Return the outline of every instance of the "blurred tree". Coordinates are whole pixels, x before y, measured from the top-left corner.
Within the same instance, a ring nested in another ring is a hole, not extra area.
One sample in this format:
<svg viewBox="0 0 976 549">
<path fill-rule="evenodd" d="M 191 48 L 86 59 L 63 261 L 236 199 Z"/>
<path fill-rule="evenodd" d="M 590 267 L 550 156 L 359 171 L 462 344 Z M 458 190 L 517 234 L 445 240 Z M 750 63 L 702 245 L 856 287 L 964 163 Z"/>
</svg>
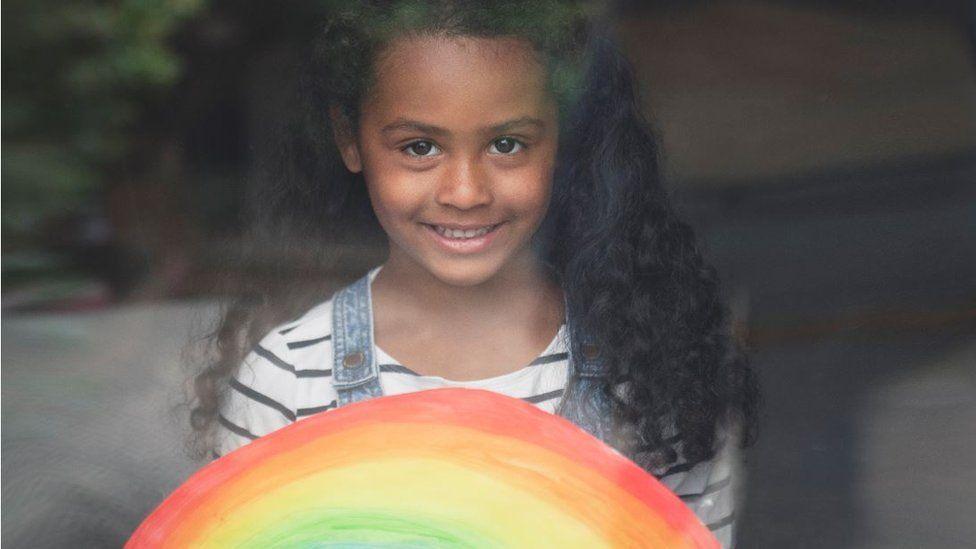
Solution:
<svg viewBox="0 0 976 549">
<path fill-rule="evenodd" d="M 66 3 L 49 0 L 15 0 L 4 4 L 2 152 L 3 200 L 2 224 L 5 245 L 29 242 L 43 220 L 57 213 L 75 210 L 85 204 L 116 170 L 124 169 L 125 158 L 139 142 L 136 122 L 149 104 L 159 101 L 180 76 L 181 62 L 168 43 L 182 21 L 202 9 L 205 0 L 118 0 L 114 2 L 84 1 Z"/>
</svg>

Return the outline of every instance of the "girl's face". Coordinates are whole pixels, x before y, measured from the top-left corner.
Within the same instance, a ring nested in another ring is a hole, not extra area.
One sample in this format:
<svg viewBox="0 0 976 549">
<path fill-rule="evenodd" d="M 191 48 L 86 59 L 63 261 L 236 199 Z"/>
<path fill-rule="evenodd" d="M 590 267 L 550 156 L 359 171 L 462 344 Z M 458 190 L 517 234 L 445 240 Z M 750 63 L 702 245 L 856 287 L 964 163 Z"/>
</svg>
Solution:
<svg viewBox="0 0 976 549">
<path fill-rule="evenodd" d="M 357 139 L 340 140 L 343 159 L 350 170 L 363 173 L 375 212 L 390 241 L 390 263 L 402 267 L 420 267 L 441 281 L 455 286 L 474 286 L 487 281 L 503 270 L 532 264 L 531 240 L 546 212 L 550 196 L 558 133 L 556 104 L 546 87 L 546 72 L 528 43 L 512 38 L 436 37 L 405 37 L 392 42 L 377 63 L 374 85 L 362 106 Z"/>
</svg>

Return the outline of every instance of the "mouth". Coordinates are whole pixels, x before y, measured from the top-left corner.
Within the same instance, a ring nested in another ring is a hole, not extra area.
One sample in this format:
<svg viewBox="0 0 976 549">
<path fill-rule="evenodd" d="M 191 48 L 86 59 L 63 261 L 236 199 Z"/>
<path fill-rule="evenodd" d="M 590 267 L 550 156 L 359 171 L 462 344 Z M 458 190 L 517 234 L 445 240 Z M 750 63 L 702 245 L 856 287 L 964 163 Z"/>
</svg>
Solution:
<svg viewBox="0 0 976 549">
<path fill-rule="evenodd" d="M 504 226 L 504 222 L 488 225 L 471 225 L 465 226 L 455 225 L 423 224 L 435 241 L 443 250 L 453 253 L 476 253 L 487 249 L 498 233 L 500 228 Z"/>
<path fill-rule="evenodd" d="M 485 235 L 495 230 L 501 223 L 497 224 L 466 228 L 454 228 L 442 225 L 427 225 L 433 230 L 442 237 L 454 240 L 462 240 L 480 237 Z"/>
</svg>

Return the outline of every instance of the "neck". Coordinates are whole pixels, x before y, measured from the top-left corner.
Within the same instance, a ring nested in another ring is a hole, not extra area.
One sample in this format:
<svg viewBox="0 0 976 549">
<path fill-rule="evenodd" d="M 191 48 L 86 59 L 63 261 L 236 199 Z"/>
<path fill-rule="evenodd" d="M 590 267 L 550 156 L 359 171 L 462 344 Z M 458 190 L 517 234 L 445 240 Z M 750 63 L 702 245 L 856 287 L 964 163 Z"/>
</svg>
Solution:
<svg viewBox="0 0 976 549">
<path fill-rule="evenodd" d="M 525 254 L 515 257 L 487 281 L 473 286 L 456 286 L 441 281 L 422 266 L 393 252 L 375 280 L 373 286 L 374 300 L 393 306 L 389 308 L 420 319 L 439 319 L 448 323 L 457 322 L 471 323 L 492 322 L 498 319 L 556 317 L 561 320 L 563 313 L 563 300 L 562 293 L 548 268 L 528 249 Z"/>
</svg>

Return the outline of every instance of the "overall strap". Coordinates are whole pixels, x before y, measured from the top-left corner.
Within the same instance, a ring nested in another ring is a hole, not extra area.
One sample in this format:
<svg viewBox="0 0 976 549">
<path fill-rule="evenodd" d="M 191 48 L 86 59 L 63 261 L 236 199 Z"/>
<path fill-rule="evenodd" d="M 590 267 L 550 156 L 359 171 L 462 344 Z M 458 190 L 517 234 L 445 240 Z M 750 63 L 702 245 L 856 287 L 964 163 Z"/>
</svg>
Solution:
<svg viewBox="0 0 976 549">
<path fill-rule="evenodd" d="M 569 377 L 563 397 L 557 409 L 557 414 L 573 422 L 594 436 L 609 444 L 611 439 L 612 431 L 611 401 L 605 390 L 607 371 L 605 363 L 601 360 L 600 351 L 593 343 L 584 342 L 579 348 L 579 353 L 574 352 L 574 346 L 570 344 L 569 359 Z"/>
<path fill-rule="evenodd" d="M 337 393 L 337 407 L 383 395 L 379 380 L 379 374 L 373 349 L 373 324 L 369 273 L 349 286 L 336 293 L 333 299 L 333 331 L 332 335 L 333 363 L 332 384 Z"/>
</svg>

